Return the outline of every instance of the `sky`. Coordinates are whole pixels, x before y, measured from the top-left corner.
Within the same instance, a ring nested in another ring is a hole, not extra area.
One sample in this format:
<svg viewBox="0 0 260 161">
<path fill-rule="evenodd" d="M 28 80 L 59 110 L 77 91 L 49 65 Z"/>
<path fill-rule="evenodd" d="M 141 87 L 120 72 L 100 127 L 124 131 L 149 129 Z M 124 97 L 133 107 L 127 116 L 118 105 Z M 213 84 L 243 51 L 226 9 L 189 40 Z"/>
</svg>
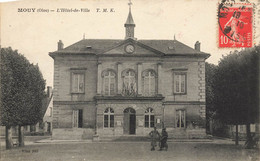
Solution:
<svg viewBox="0 0 260 161">
<path fill-rule="evenodd" d="M 83 39 L 83 34 L 88 39 L 124 39 L 125 35 L 125 31 L 124 24 L 127 18 L 129 10 L 129 0 L 35 0 L 24 0 L 22 1 L 16 1 L 0 3 L 1 11 L 1 47 L 11 47 L 26 57 L 31 63 L 38 64 L 48 87 L 53 85 L 53 59 L 47 54 L 57 50 L 57 43 L 60 39 L 64 44 L 64 48 Z M 193 48 L 196 41 L 201 42 L 201 51 L 212 54 L 206 62 L 217 64 L 223 55 L 226 55 L 236 49 L 232 48 L 218 48 L 218 24 L 217 13 L 218 1 L 212 0 L 132 0 L 132 4 L 131 9 L 134 21 L 136 25 L 135 30 L 135 37 L 138 39 L 174 39 L 174 35 L 177 40 Z M 80 9 L 91 10 L 88 12 L 56 12 L 62 8 L 69 9 Z M 97 9 L 111 9 L 115 12 L 97 12 Z M 35 9 L 35 12 L 28 12 L 31 8 Z"/>
</svg>

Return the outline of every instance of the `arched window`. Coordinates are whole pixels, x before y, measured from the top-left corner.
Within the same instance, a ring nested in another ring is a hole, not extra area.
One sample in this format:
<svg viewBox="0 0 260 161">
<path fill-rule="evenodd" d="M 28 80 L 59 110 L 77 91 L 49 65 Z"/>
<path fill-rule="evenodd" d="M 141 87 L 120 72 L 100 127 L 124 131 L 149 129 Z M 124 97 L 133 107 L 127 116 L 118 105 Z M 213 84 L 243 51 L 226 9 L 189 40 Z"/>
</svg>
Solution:
<svg viewBox="0 0 260 161">
<path fill-rule="evenodd" d="M 114 110 L 111 108 L 107 108 L 104 112 L 104 127 L 107 128 L 113 128 L 114 126 Z"/>
<path fill-rule="evenodd" d="M 145 127 L 150 128 L 154 127 L 155 118 L 154 117 L 154 113 L 152 108 L 147 108 L 145 112 Z"/>
<path fill-rule="evenodd" d="M 136 85 L 135 74 L 134 70 L 130 69 L 123 71 L 122 76 L 123 82 L 122 95 L 127 96 L 135 96 L 137 92 Z"/>
<path fill-rule="evenodd" d="M 154 96 L 156 93 L 156 75 L 154 71 L 155 70 L 145 70 L 142 74 L 142 86 L 143 91 L 142 91 L 144 96 Z"/>
<path fill-rule="evenodd" d="M 107 70 L 102 73 L 103 87 L 103 94 L 108 96 L 115 95 L 116 93 L 116 75 L 114 71 L 110 70 Z"/>
</svg>

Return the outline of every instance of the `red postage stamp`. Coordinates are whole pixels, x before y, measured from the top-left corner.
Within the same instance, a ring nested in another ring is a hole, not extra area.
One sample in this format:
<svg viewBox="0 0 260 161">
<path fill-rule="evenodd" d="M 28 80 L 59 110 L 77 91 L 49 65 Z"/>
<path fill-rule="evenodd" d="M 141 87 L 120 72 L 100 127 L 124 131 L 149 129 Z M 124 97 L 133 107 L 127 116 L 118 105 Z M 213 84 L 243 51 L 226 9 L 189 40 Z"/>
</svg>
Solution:
<svg viewBox="0 0 260 161">
<path fill-rule="evenodd" d="M 219 47 L 248 47 L 252 47 L 253 41 L 253 5 L 249 3 L 233 3 L 229 1 L 223 0 L 222 1 L 219 5 L 218 12 L 218 43 Z"/>
</svg>

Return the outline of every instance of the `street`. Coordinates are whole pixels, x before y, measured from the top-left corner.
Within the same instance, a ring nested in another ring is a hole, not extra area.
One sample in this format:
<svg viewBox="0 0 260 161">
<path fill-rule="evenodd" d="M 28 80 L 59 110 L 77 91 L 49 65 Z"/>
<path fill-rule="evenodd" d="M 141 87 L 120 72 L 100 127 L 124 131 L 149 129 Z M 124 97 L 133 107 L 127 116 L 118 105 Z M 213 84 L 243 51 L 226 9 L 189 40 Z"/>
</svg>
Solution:
<svg viewBox="0 0 260 161">
<path fill-rule="evenodd" d="M 217 140 L 219 141 L 207 142 L 169 142 L 169 147 L 168 151 L 158 151 L 158 146 L 155 151 L 150 151 L 150 142 L 70 142 L 48 143 L 33 143 L 20 148 L 15 148 L 11 150 L 7 150 L 1 149 L 1 161 L 12 161 L 16 160 L 25 161 L 68 161 L 72 160 L 79 161 L 115 161 L 136 160 L 140 161 L 143 160 L 156 161 L 160 160 L 183 161 L 258 161 L 259 152 L 255 149 L 244 149 L 242 145 L 236 146 L 232 142 L 228 143 L 223 140 Z"/>
</svg>

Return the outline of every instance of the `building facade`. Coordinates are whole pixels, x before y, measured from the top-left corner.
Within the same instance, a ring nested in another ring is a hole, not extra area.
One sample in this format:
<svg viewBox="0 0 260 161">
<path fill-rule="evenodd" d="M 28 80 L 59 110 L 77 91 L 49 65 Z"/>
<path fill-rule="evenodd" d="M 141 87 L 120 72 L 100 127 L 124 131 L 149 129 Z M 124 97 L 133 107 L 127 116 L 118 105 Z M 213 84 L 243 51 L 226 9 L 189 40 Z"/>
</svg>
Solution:
<svg viewBox="0 0 260 161">
<path fill-rule="evenodd" d="M 178 138 L 182 137 L 186 138 L 205 137 L 206 133 L 205 124 L 205 61 L 210 55 L 200 51 L 200 43 L 196 41 L 195 50 L 176 40 L 138 40 L 134 35 L 135 24 L 130 9 L 125 26 L 125 39 L 118 40 L 112 39 L 83 39 L 70 46 L 63 48 L 63 44 L 60 40 L 58 43 L 58 50 L 49 54 L 54 60 L 54 79 L 53 102 L 53 139 L 87 139 L 96 136 L 102 137 L 130 135 L 145 136 L 155 127 L 159 128 L 166 127 L 170 136 Z"/>
</svg>

